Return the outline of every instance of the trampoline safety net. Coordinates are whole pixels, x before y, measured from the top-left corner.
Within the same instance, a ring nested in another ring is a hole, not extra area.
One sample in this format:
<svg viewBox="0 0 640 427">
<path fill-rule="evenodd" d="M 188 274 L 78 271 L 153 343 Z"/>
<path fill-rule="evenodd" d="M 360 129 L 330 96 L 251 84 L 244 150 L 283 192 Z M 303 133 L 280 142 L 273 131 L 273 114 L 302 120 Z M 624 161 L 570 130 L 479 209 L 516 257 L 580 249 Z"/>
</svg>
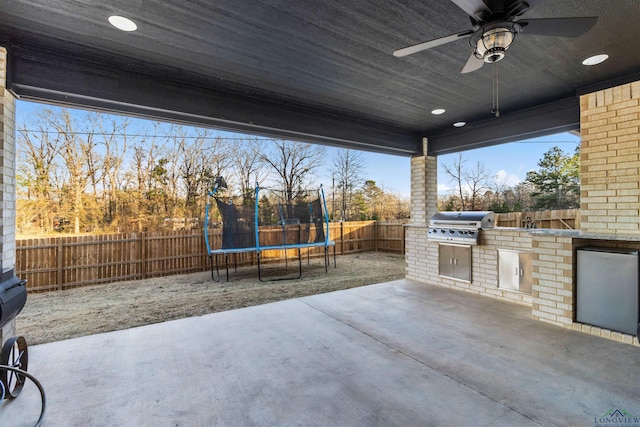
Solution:
<svg viewBox="0 0 640 427">
<path fill-rule="evenodd" d="M 255 247 L 255 222 L 254 217 L 255 207 L 254 203 L 240 205 L 228 204 L 216 198 L 216 204 L 222 218 L 222 249 L 239 249 Z"/>
<path fill-rule="evenodd" d="M 328 264 L 327 248 L 334 245 L 334 265 L 335 263 L 335 243 L 328 239 L 328 221 L 326 211 L 326 204 L 321 186 L 317 191 L 302 193 L 296 197 L 286 199 L 281 192 L 263 189 L 256 186 L 254 197 L 238 199 L 229 198 L 226 201 L 220 198 L 216 188 L 208 194 L 215 199 L 222 224 L 222 241 L 221 248 L 212 250 L 209 244 L 208 233 L 209 202 L 205 214 L 205 239 L 209 256 L 215 258 L 217 272 L 217 255 L 225 255 L 253 251 L 257 252 L 258 272 L 260 278 L 260 253 L 265 250 L 275 250 L 298 249 L 298 259 L 302 248 L 323 247 L 325 258 L 325 271 Z M 264 193 L 260 194 L 261 189 Z"/>
<path fill-rule="evenodd" d="M 261 203 L 258 208 L 258 218 L 260 230 L 259 235 L 259 246 L 282 246 L 324 242 L 325 236 L 323 225 L 323 212 L 321 199 L 317 198 L 308 202 L 302 199 L 295 200 L 290 204 L 273 204 Z"/>
</svg>

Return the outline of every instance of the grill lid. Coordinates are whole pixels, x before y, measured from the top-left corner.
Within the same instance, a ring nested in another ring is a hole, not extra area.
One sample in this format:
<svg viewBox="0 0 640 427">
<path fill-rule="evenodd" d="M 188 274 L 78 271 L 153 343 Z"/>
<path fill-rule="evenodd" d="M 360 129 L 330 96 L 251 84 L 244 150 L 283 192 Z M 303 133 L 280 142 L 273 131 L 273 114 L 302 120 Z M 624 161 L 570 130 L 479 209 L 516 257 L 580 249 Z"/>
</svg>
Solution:
<svg viewBox="0 0 640 427">
<path fill-rule="evenodd" d="M 437 213 L 431 217 L 430 224 L 432 226 L 456 228 L 471 228 L 480 229 L 493 228 L 495 215 L 493 211 L 468 211 L 458 212 L 445 211 Z"/>
</svg>

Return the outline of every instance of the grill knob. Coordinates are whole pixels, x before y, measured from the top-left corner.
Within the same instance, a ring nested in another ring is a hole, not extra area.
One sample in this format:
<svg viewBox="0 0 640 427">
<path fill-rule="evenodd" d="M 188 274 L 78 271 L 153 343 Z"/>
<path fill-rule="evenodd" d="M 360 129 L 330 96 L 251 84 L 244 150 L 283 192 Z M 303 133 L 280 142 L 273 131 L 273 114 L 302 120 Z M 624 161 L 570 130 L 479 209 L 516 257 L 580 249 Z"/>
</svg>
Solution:
<svg viewBox="0 0 640 427">
<path fill-rule="evenodd" d="M 454 230 L 449 230 L 449 234 L 454 234 Z"/>
</svg>

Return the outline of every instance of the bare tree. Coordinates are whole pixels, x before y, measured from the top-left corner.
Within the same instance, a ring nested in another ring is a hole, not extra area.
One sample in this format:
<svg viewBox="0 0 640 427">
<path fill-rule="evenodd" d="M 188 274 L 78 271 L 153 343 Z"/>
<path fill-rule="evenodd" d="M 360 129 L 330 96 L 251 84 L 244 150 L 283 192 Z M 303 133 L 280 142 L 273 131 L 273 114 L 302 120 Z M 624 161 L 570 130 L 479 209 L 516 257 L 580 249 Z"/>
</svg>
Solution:
<svg viewBox="0 0 640 427">
<path fill-rule="evenodd" d="M 335 154 L 332 160 L 333 164 L 331 169 L 333 180 L 337 180 L 337 186 L 342 220 L 352 219 L 352 212 L 351 208 L 355 192 L 362 183 L 362 174 L 365 165 L 362 153 L 354 150 L 342 149 Z"/>
<path fill-rule="evenodd" d="M 253 182 L 261 183 L 268 177 L 267 164 L 260 159 L 265 147 L 261 140 L 256 139 L 248 139 L 231 147 L 231 159 L 236 185 L 241 189 L 245 199 L 252 199 Z"/>
<path fill-rule="evenodd" d="M 455 182 L 462 210 L 474 210 L 481 206 L 481 202 L 480 197 L 483 192 L 488 189 L 488 185 L 490 174 L 481 162 L 477 162 L 475 169 L 470 169 L 466 168 L 466 161 L 460 152 L 457 158 L 451 165 L 444 164 L 444 170 L 451 178 L 451 180 Z"/>
<path fill-rule="evenodd" d="M 60 138 L 60 154 L 64 162 L 66 175 L 66 184 L 64 189 L 65 197 L 61 199 L 68 202 L 67 212 L 73 221 L 73 229 L 76 234 L 80 233 L 81 219 L 86 218 L 85 213 L 95 207 L 85 203 L 85 192 L 91 175 L 96 169 L 90 167 L 89 157 L 91 157 L 96 144 L 93 132 L 82 132 L 67 110 L 62 110 L 59 117 L 51 116 L 49 126 L 57 131 Z"/>
<path fill-rule="evenodd" d="M 464 165 L 467 161 L 463 159 L 462 153 L 458 153 L 458 158 L 450 165 L 444 164 L 443 166 L 446 173 L 456 185 L 459 198 L 460 198 L 461 206 L 463 211 L 466 210 L 465 198 L 464 189 Z"/>
<path fill-rule="evenodd" d="M 118 210 L 119 200 L 118 191 L 125 189 L 124 175 L 122 172 L 123 163 L 128 149 L 129 139 L 128 134 L 129 120 L 126 118 L 119 120 L 114 118 L 108 121 L 102 114 L 96 114 L 93 126 L 99 130 L 98 134 L 100 138 L 99 143 L 103 151 L 102 172 L 101 182 L 104 193 L 103 208 L 104 221 L 119 230 L 121 229 L 122 216 Z M 121 209 L 125 207 L 120 203 Z"/>
<path fill-rule="evenodd" d="M 150 136 L 138 140 L 133 146 L 129 166 L 125 176 L 127 193 L 131 194 L 130 207 L 133 219 L 137 223 L 139 231 L 143 231 L 143 223 L 152 228 L 158 221 L 156 216 L 165 213 L 161 209 L 164 204 L 164 187 L 158 188 L 156 184 L 156 169 L 163 160 L 167 151 L 166 138 L 160 137 L 160 124 L 155 122 Z"/>
<path fill-rule="evenodd" d="M 178 166 L 185 193 L 185 215 L 192 217 L 199 216 L 204 209 L 201 203 L 208 189 L 216 176 L 220 176 L 227 167 L 229 152 L 227 144 L 220 138 L 211 138 L 208 129 L 197 129 L 195 137 L 191 138 L 185 134 L 183 130 L 179 129 L 176 133 L 176 144 L 178 155 Z"/>
<path fill-rule="evenodd" d="M 54 114 L 50 109 L 43 109 L 34 119 L 29 130 L 23 123 L 18 130 L 17 147 L 18 154 L 17 175 L 18 192 L 24 191 L 25 195 L 23 199 L 18 201 L 24 204 L 17 209 L 17 226 L 21 228 L 28 227 L 32 224 L 36 224 L 41 231 L 46 232 L 52 231 L 53 218 L 55 214 L 55 207 L 52 199 L 55 188 L 54 182 L 57 165 L 56 160 L 59 155 L 60 139 L 49 132 L 48 125 L 50 121 L 49 116 Z"/>
<path fill-rule="evenodd" d="M 305 190 L 307 186 L 306 181 L 314 170 L 322 165 L 323 160 L 326 150 L 322 146 L 283 140 L 273 140 L 269 151 L 261 155 L 260 159 L 271 167 L 278 177 L 284 193 L 285 202 L 289 204 Z"/>
<path fill-rule="evenodd" d="M 483 163 L 477 161 L 475 169 L 465 170 L 464 177 L 469 193 L 469 197 L 470 201 L 469 206 L 472 211 L 477 209 L 481 204 L 481 196 L 484 191 L 488 189 L 488 184 L 490 177 L 490 173 L 486 171 Z"/>
</svg>

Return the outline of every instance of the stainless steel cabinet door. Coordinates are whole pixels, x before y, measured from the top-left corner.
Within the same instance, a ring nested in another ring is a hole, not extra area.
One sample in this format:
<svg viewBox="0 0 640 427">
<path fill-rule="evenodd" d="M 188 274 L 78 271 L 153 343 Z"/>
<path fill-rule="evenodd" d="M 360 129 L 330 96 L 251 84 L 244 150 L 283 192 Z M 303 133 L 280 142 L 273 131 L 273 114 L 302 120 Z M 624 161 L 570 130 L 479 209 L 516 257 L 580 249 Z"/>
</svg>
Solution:
<svg viewBox="0 0 640 427">
<path fill-rule="evenodd" d="M 531 253 L 500 249 L 498 252 L 498 288 L 528 293 L 532 292 L 532 257 Z"/>
<path fill-rule="evenodd" d="M 439 275 L 469 282 L 471 282 L 471 246 L 457 245 L 439 244 Z"/>
<path fill-rule="evenodd" d="M 532 253 L 519 253 L 519 270 L 520 268 L 519 276 L 519 291 L 527 293 L 532 293 L 532 284 L 533 280 L 532 267 Z"/>
<path fill-rule="evenodd" d="M 454 277 L 454 257 L 453 246 L 443 244 L 439 244 L 439 260 L 438 258 L 439 266 L 439 276 Z"/>
<path fill-rule="evenodd" d="M 458 247 L 454 247 L 455 262 L 454 266 L 454 270 L 455 278 L 459 279 L 464 281 L 471 282 L 471 246 L 460 246 Z"/>
<path fill-rule="evenodd" d="M 498 288 L 519 291 L 519 258 L 517 252 L 506 250 L 498 250 Z"/>
</svg>

